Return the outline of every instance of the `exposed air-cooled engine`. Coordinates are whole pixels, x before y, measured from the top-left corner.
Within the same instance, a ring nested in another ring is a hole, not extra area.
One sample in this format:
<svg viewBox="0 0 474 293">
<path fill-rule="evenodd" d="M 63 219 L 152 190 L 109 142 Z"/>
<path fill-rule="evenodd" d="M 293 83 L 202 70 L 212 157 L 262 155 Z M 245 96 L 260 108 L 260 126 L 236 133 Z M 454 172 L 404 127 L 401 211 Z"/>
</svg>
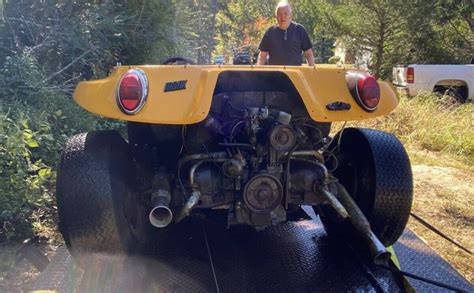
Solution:
<svg viewBox="0 0 474 293">
<path fill-rule="evenodd" d="M 163 166 L 165 161 L 170 166 L 178 166 L 174 176 L 170 176 L 168 170 L 155 170 L 155 174 L 166 174 L 176 184 L 169 191 L 169 209 L 155 208 L 150 217 L 152 223 L 163 223 L 157 227 L 166 226 L 172 215 L 175 221 L 179 221 L 192 213 L 214 214 L 226 216 L 228 226 L 244 224 L 260 229 L 285 221 L 301 211 L 299 206 L 303 204 L 316 205 L 324 199 L 317 193 L 327 182 L 327 172 L 320 149 L 325 145 L 330 125 L 312 121 L 302 106 L 297 106 L 286 93 L 253 93 L 249 97 L 247 93 L 228 95 L 224 93 L 214 96 L 210 113 L 204 121 L 198 124 L 181 127 L 175 126 L 151 126 L 151 133 L 155 140 L 159 140 L 159 145 L 167 145 L 167 149 L 148 147 L 151 153 L 159 154 L 156 165 Z M 154 179 L 153 190 L 164 190 Z M 152 194 L 152 202 L 156 202 L 157 192 Z M 284 109 L 281 105 L 286 105 L 290 109 Z"/>
</svg>

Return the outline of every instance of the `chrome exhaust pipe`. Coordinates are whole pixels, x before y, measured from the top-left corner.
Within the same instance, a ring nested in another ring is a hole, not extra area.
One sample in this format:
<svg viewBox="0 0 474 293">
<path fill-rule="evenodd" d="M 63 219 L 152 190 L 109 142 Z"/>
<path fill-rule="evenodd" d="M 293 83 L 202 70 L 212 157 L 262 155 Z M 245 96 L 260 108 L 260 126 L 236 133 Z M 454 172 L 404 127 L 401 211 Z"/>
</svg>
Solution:
<svg viewBox="0 0 474 293">
<path fill-rule="evenodd" d="M 171 200 L 170 189 L 170 185 L 166 174 L 159 172 L 155 174 L 153 181 L 153 189 L 151 197 L 152 209 L 149 214 L 149 220 L 151 224 L 155 227 L 159 228 L 163 228 L 167 226 L 172 222 L 173 218 L 173 214 L 169 206 Z"/>
<path fill-rule="evenodd" d="M 158 191 L 152 194 L 152 204 L 153 208 L 149 214 L 149 220 L 151 224 L 155 227 L 159 228 L 163 228 L 167 226 L 172 222 L 173 218 L 173 214 L 169 207 L 169 202 L 170 204 L 171 197 L 168 191 L 163 189 L 159 189 Z"/>
</svg>

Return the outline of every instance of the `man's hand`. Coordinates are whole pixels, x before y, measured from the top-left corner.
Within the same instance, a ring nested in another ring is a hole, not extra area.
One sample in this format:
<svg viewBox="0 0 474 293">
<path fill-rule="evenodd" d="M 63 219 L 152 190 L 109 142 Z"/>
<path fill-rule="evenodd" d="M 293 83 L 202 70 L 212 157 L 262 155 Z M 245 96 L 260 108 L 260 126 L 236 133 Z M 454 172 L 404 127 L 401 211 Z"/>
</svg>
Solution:
<svg viewBox="0 0 474 293">
<path fill-rule="evenodd" d="M 268 52 L 262 51 L 260 51 L 258 58 L 257 65 L 265 65 L 267 60 L 268 54 Z"/>
<path fill-rule="evenodd" d="M 309 49 L 304 52 L 304 55 L 307 61 L 308 65 L 309 66 L 313 66 L 315 65 L 314 60 L 314 55 L 312 49 Z"/>
</svg>

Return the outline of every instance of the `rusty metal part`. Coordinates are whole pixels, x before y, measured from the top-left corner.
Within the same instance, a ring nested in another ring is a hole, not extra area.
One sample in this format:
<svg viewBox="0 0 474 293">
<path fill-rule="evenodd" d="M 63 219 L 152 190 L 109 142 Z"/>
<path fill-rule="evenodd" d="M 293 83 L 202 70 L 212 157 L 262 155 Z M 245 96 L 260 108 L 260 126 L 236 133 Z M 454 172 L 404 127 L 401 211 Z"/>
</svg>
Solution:
<svg viewBox="0 0 474 293">
<path fill-rule="evenodd" d="M 374 233 L 371 229 L 369 222 L 363 213 L 345 189 L 339 182 L 335 182 L 337 189 L 340 203 L 344 206 L 347 211 L 349 215 L 349 218 L 356 232 L 363 240 L 367 242 L 371 254 L 373 258 L 374 263 L 380 264 L 384 264 L 390 258 L 390 254 L 382 243 Z"/>
<path fill-rule="evenodd" d="M 320 193 L 321 194 L 322 194 L 328 203 L 332 206 L 339 216 L 343 219 L 345 219 L 349 217 L 348 211 L 346 209 L 336 197 L 336 196 L 324 187 L 319 189 Z"/>
<path fill-rule="evenodd" d="M 291 158 L 290 183 L 291 188 L 290 192 L 287 196 L 289 204 L 305 204 L 316 205 L 322 203 L 325 199 L 319 190 L 327 184 L 327 171 L 325 166 L 312 159 L 300 157 L 295 158 Z"/>
<path fill-rule="evenodd" d="M 269 212 L 273 210 L 282 202 L 283 194 L 283 188 L 281 182 L 275 177 L 271 175 L 267 174 L 261 174 L 253 177 L 248 181 L 244 189 L 243 197 L 246 204 L 251 211 L 258 213 L 264 213 Z"/>
<path fill-rule="evenodd" d="M 214 153 L 214 155 L 210 154 L 212 158 L 207 159 L 203 159 L 195 164 L 190 168 L 189 175 L 189 182 L 193 190 L 191 195 L 180 211 L 176 218 L 175 222 L 179 222 L 189 215 L 194 207 L 198 204 L 201 197 L 201 193 L 195 183 L 195 175 L 196 171 L 202 164 L 210 162 L 223 162 L 227 160 L 221 156 L 227 156 L 227 153 Z M 188 156 L 189 157 L 194 157 L 191 159 L 198 159 L 196 155 Z M 204 157 L 206 156 L 198 155 Z"/>
<path fill-rule="evenodd" d="M 291 121 L 292 117 L 292 115 L 290 114 L 285 112 L 279 111 L 277 115 L 277 116 L 276 120 L 280 123 L 284 125 L 289 125 Z"/>
<path fill-rule="evenodd" d="M 264 212 L 258 213 L 254 212 L 248 208 L 248 206 L 241 201 L 237 201 L 235 205 L 235 209 L 230 211 L 228 215 L 227 227 L 235 226 L 244 224 L 253 227 L 257 231 L 261 231 L 270 227 L 286 221 L 287 219 L 285 210 L 280 203 L 276 208 L 269 212 Z"/>
<path fill-rule="evenodd" d="M 228 156 L 226 152 L 217 152 L 213 153 L 206 153 L 189 155 L 184 157 L 180 160 L 179 165 L 182 165 L 187 162 L 194 160 L 201 160 L 218 159 L 227 158 Z"/>
<path fill-rule="evenodd" d="M 197 205 L 199 201 L 201 196 L 201 192 L 198 190 L 194 190 L 188 200 L 182 208 L 179 213 L 175 219 L 176 224 L 177 223 L 179 222 L 189 215 L 193 208 Z"/>
<path fill-rule="evenodd" d="M 189 175 L 189 181 L 191 186 L 195 191 L 197 188 L 195 182 L 195 175 L 196 171 L 202 164 L 212 162 L 217 162 L 221 163 L 227 161 L 227 159 L 221 158 L 216 158 L 214 159 L 202 160 L 193 165 L 190 170 Z"/>
<path fill-rule="evenodd" d="M 316 158 L 320 163 L 324 163 L 324 159 L 323 155 L 316 150 L 304 150 L 302 151 L 293 151 L 292 153 L 292 157 L 309 156 Z M 287 155 L 286 153 L 285 155 Z"/>
<path fill-rule="evenodd" d="M 296 135 L 294 131 L 290 126 L 286 125 L 278 125 L 271 130 L 270 137 L 270 143 L 276 150 L 284 152 L 288 151 L 292 149 L 296 142 Z"/>
<path fill-rule="evenodd" d="M 151 200 L 153 207 L 149 214 L 149 220 L 152 225 L 156 227 L 161 228 L 168 226 L 171 222 L 173 218 L 173 214 L 169 206 L 171 200 L 170 185 L 166 175 L 161 173 L 158 173 L 154 175 L 152 191 Z"/>
<path fill-rule="evenodd" d="M 324 178 L 325 182 L 329 177 L 329 174 L 326 166 L 323 164 L 309 159 L 293 157 L 293 154 L 292 157 L 289 159 L 294 160 L 309 163 L 315 165 L 319 167 L 323 170 L 324 174 Z"/>
<path fill-rule="evenodd" d="M 230 178 L 239 178 L 243 173 L 245 164 L 242 160 L 236 159 L 233 158 L 225 161 L 222 166 L 222 168 L 224 175 Z"/>
<path fill-rule="evenodd" d="M 192 188 L 195 189 L 194 175 L 199 166 L 206 162 L 206 160 L 203 160 L 193 165 L 190 170 L 189 175 L 189 181 Z"/>
<path fill-rule="evenodd" d="M 181 180 L 181 169 L 184 164 L 191 161 L 196 160 L 206 160 L 204 161 L 223 160 L 227 158 L 228 158 L 228 154 L 225 152 L 215 152 L 217 153 L 196 154 L 186 156 L 180 159 L 178 163 L 177 172 L 178 178 L 183 194 L 185 194 L 185 189 L 183 184 Z M 191 178 L 191 182 L 195 179 Z"/>
</svg>

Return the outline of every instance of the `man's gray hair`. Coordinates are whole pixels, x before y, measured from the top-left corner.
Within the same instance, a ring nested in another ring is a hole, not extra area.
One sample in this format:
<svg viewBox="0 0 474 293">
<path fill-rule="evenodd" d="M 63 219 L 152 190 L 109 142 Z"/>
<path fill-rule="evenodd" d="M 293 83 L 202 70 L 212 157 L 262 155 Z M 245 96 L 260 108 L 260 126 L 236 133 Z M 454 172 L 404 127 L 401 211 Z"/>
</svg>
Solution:
<svg viewBox="0 0 474 293">
<path fill-rule="evenodd" d="M 278 9 L 285 7 L 288 7 L 291 14 L 292 11 L 291 6 L 288 1 L 283 0 L 283 1 L 278 2 L 278 3 L 275 9 L 275 16 L 277 15 Z"/>
</svg>

